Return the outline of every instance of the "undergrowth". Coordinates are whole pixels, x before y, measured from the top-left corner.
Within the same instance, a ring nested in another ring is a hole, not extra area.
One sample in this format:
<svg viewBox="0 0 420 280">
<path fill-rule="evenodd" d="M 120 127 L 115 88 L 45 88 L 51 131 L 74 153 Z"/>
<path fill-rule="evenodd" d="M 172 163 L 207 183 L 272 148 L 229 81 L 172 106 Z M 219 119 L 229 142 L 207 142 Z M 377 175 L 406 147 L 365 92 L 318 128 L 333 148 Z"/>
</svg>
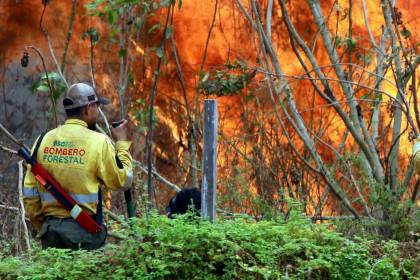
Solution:
<svg viewBox="0 0 420 280">
<path fill-rule="evenodd" d="M 0 279 L 168 279 L 418 279 L 420 263 L 417 255 L 419 243 L 412 243 L 410 247 L 414 254 L 407 254 L 407 248 L 402 248 L 400 243 L 389 241 L 378 243 L 361 238 L 347 239 L 327 226 L 314 224 L 296 214 L 285 223 L 283 219 L 257 222 L 244 216 L 240 216 L 227 220 L 220 220 L 213 224 L 185 215 L 172 220 L 163 216 L 155 215 L 135 220 L 131 228 L 120 231 L 127 239 L 117 244 L 108 244 L 102 249 L 94 252 L 53 249 L 43 250 L 36 248 L 30 253 L 17 257 L 8 257 L 0 254 Z"/>
</svg>

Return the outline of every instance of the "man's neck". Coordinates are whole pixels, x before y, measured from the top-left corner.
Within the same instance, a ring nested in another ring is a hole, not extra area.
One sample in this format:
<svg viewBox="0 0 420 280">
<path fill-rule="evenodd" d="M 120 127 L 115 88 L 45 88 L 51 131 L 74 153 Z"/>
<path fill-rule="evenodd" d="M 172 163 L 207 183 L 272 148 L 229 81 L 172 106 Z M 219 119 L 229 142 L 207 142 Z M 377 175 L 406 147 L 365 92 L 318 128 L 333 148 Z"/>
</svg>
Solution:
<svg viewBox="0 0 420 280">
<path fill-rule="evenodd" d="M 67 118 L 66 122 L 70 122 L 75 121 L 78 123 L 87 127 L 91 130 L 96 131 L 96 124 L 89 124 L 89 123 L 86 119 L 78 117 L 71 117 Z"/>
</svg>

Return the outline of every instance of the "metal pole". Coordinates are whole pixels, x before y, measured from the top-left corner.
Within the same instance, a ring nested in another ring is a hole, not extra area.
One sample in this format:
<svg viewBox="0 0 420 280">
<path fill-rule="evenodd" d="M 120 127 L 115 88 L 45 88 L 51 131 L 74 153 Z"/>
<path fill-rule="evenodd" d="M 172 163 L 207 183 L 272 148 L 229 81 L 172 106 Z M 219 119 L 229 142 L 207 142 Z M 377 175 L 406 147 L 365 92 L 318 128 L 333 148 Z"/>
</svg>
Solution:
<svg viewBox="0 0 420 280">
<path fill-rule="evenodd" d="M 202 194 L 201 206 L 202 210 L 202 218 L 207 219 L 211 222 L 215 222 L 216 212 L 216 195 L 217 173 L 217 139 L 218 119 L 217 100 L 212 100 L 208 99 L 204 101 L 204 144 L 203 167 Z"/>
</svg>

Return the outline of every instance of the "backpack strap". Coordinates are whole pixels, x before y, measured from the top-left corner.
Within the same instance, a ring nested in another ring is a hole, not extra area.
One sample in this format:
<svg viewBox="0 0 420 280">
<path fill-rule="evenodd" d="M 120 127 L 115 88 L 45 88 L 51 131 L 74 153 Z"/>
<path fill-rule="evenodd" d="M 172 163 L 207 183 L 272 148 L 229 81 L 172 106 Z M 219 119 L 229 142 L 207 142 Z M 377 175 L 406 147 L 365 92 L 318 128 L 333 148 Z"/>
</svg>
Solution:
<svg viewBox="0 0 420 280">
<path fill-rule="evenodd" d="M 102 193 L 101 188 L 99 188 L 98 195 L 98 199 L 97 210 L 95 215 L 93 215 L 93 219 L 95 220 L 97 224 L 102 225 L 103 221 L 102 199 Z M 42 141 L 44 137 L 47 133 L 49 131 L 45 131 L 41 133 L 37 140 L 34 151 L 33 151 L 32 156 L 36 161 L 37 159 L 37 154 Z"/>
<path fill-rule="evenodd" d="M 42 132 L 38 138 L 37 142 L 36 143 L 35 148 L 32 154 L 32 157 L 36 159 L 35 160 L 37 159 L 37 154 L 41 143 L 43 139 L 47 132 L 48 131 L 43 131 L 45 132 Z"/>
</svg>

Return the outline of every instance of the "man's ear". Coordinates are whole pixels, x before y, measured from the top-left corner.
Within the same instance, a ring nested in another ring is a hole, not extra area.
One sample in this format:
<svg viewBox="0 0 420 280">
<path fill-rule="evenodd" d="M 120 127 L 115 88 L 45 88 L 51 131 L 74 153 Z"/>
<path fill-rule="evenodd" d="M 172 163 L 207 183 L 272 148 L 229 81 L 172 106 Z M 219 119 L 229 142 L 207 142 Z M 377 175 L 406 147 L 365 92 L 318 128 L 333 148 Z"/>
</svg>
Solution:
<svg viewBox="0 0 420 280">
<path fill-rule="evenodd" d="M 89 113 L 90 107 L 89 109 L 90 105 L 89 103 L 88 105 L 86 105 L 83 109 L 83 115 L 87 116 Z"/>
</svg>

